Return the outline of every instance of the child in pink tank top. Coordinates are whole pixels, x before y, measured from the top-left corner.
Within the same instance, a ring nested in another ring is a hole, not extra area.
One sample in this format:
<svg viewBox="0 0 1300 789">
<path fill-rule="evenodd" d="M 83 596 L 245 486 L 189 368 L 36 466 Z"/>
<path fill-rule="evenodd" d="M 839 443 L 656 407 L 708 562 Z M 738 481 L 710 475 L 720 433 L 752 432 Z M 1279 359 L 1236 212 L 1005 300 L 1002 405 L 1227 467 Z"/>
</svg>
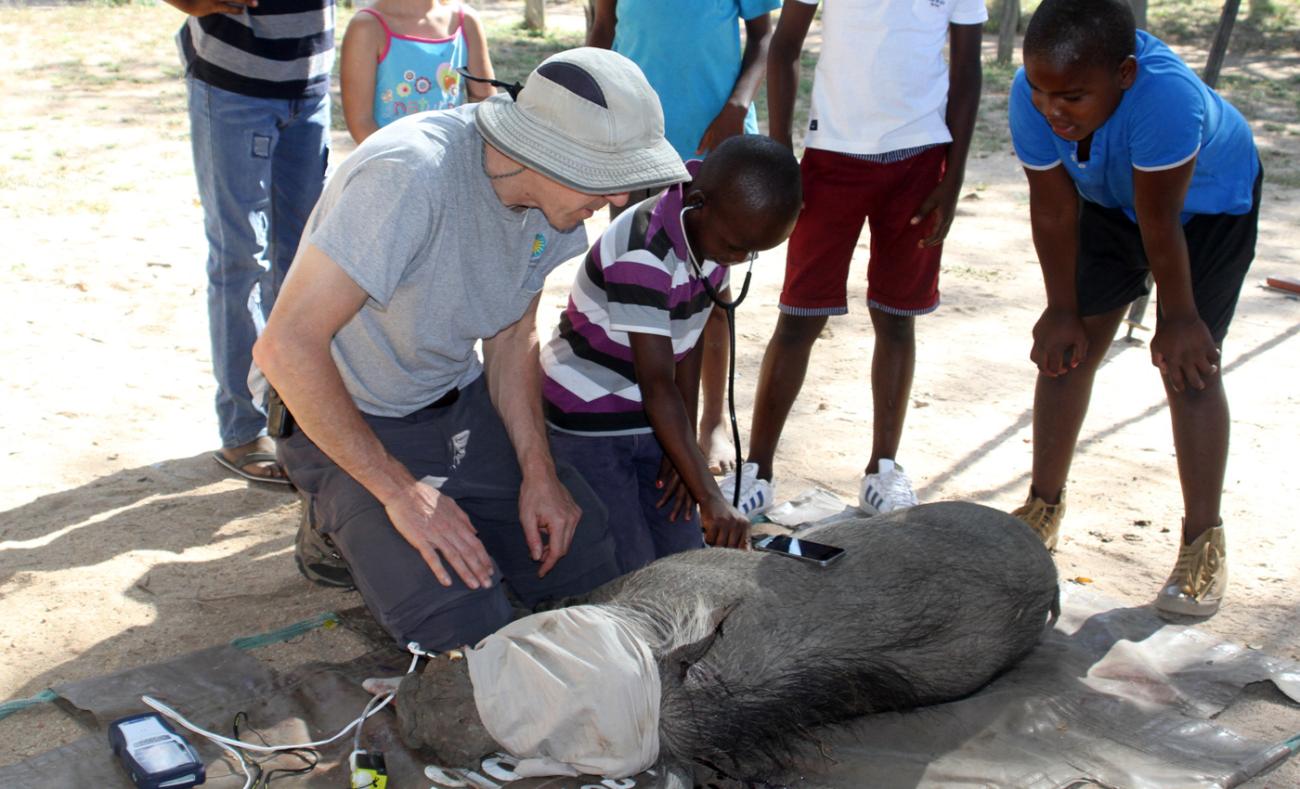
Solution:
<svg viewBox="0 0 1300 789">
<path fill-rule="evenodd" d="M 493 89 L 484 83 L 464 83 L 454 69 L 467 65 L 472 75 L 494 77 L 483 27 L 474 10 L 448 0 L 377 0 L 370 8 L 359 10 L 348 25 L 342 44 L 340 62 L 342 106 L 349 133 L 358 144 L 379 128 L 407 114 L 456 106 L 466 101 L 477 101 L 492 95 Z"/>
</svg>

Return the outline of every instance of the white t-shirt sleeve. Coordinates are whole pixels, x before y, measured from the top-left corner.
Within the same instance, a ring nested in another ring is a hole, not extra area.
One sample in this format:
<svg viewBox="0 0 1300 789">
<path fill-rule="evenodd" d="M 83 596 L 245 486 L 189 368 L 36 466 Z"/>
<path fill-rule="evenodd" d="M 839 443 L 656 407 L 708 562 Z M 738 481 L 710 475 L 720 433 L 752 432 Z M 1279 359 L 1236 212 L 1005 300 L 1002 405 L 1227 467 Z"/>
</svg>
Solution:
<svg viewBox="0 0 1300 789">
<path fill-rule="evenodd" d="M 950 19 L 951 23 L 960 25 L 981 24 L 988 20 L 988 12 L 983 0 L 950 0 L 954 5 Z"/>
</svg>

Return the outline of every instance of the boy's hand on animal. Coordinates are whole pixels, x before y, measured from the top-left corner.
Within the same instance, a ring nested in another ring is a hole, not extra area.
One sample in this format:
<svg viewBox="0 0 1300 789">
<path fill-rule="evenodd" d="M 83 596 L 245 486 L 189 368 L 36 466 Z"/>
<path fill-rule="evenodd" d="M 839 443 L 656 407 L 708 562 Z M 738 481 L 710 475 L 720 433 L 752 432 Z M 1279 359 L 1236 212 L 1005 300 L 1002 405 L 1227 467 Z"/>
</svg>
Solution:
<svg viewBox="0 0 1300 789">
<path fill-rule="evenodd" d="M 910 220 L 910 224 L 914 226 L 926 221 L 927 217 L 931 218 L 932 224 L 927 235 L 918 242 L 918 247 L 933 247 L 942 243 L 949 231 L 955 214 L 957 200 L 960 193 L 961 183 L 945 177 L 923 201 L 917 211 Z"/>
<path fill-rule="evenodd" d="M 493 569 L 492 562 L 467 516 L 455 501 L 423 481 L 416 481 L 396 499 L 385 503 L 385 509 L 396 530 L 421 554 L 440 584 L 450 586 L 453 582 L 443 564 L 444 560 L 470 589 L 490 588 Z"/>
<path fill-rule="evenodd" d="M 660 468 L 656 481 L 656 488 L 663 492 L 656 504 L 656 508 L 662 509 L 665 505 L 671 502 L 673 506 L 669 516 L 669 522 L 676 522 L 679 517 L 686 521 L 691 520 L 692 509 L 695 503 L 684 482 L 669 458 L 665 455 L 662 460 Z"/>
<path fill-rule="evenodd" d="M 703 154 L 714 149 L 727 139 L 744 133 L 744 123 L 749 107 L 739 107 L 728 102 L 708 126 L 702 136 L 695 153 Z"/>
<path fill-rule="evenodd" d="M 1205 323 L 1198 316 L 1180 319 L 1165 318 L 1159 321 L 1150 345 L 1153 364 L 1158 367 L 1173 389 L 1180 392 L 1189 387 L 1198 390 L 1205 389 L 1208 381 L 1219 373 L 1221 357 L 1220 350 Z"/>
<path fill-rule="evenodd" d="M 1067 373 L 1085 359 L 1088 351 L 1088 338 L 1082 322 L 1074 312 L 1050 307 L 1043 312 L 1033 329 L 1033 345 L 1030 358 L 1046 376 L 1056 377 Z"/>
<path fill-rule="evenodd" d="M 519 509 L 520 519 L 532 559 L 541 562 L 537 577 L 544 577 L 569 550 L 582 510 L 573 500 L 567 489 L 553 472 L 546 475 L 525 475 L 520 490 Z"/>
<path fill-rule="evenodd" d="M 726 499 L 718 498 L 701 504 L 701 525 L 705 533 L 705 539 L 708 544 L 717 547 L 738 548 L 748 550 L 750 546 L 749 536 L 751 525 L 747 518 L 735 508 Z"/>
</svg>

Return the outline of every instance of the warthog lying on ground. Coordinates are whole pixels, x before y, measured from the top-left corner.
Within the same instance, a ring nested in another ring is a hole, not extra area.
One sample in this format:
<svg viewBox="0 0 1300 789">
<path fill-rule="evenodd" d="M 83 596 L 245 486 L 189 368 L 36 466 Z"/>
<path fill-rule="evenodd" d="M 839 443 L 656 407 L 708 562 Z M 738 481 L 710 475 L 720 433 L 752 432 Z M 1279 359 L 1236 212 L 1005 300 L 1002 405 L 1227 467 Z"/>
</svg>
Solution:
<svg viewBox="0 0 1300 789">
<path fill-rule="evenodd" d="M 799 536 L 845 548 L 847 554 L 827 568 L 764 552 L 707 549 L 670 556 L 602 587 L 582 602 L 608 609 L 647 642 L 659 674 L 658 763 L 676 769 L 698 762 L 745 779 L 773 774 L 813 737 L 816 727 L 886 710 L 903 710 L 963 697 L 979 689 L 1032 650 L 1057 606 L 1057 576 L 1051 557 L 1027 526 L 1009 515 L 977 504 L 949 502 L 822 527 Z M 396 702 L 404 740 L 447 765 L 466 765 L 502 747 L 488 735 L 476 706 L 467 661 L 442 657 L 402 681 Z M 591 670 L 589 682 L 601 687 L 601 671 Z"/>
</svg>

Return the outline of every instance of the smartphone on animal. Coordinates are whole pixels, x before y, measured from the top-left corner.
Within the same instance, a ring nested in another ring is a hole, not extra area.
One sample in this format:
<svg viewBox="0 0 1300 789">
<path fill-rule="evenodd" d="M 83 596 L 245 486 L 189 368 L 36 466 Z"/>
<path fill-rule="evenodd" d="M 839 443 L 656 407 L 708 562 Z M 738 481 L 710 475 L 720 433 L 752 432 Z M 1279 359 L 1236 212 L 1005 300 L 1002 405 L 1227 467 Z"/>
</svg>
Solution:
<svg viewBox="0 0 1300 789">
<path fill-rule="evenodd" d="M 843 556 L 845 552 L 842 548 L 784 535 L 773 535 L 761 539 L 754 544 L 757 549 L 785 555 L 822 566 L 827 566 Z"/>
</svg>

